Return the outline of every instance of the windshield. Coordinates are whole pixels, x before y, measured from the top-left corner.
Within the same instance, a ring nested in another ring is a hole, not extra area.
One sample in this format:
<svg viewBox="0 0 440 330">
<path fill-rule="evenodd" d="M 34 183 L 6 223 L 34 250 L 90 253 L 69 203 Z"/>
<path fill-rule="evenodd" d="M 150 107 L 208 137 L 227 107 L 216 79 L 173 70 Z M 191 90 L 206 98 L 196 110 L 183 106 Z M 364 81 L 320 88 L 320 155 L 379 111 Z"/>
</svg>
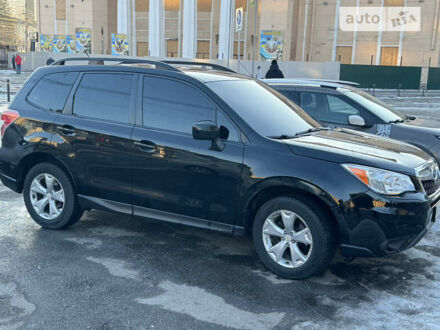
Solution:
<svg viewBox="0 0 440 330">
<path fill-rule="evenodd" d="M 320 126 L 317 122 L 286 98 L 269 87 L 263 84 L 253 80 L 227 80 L 222 81 L 213 81 L 206 84 L 210 88 L 220 97 L 245 121 L 258 133 L 263 136 L 270 137 L 278 137 L 284 135 L 291 136 L 303 131 Z"/>
<path fill-rule="evenodd" d="M 359 104 L 363 106 L 385 122 L 391 122 L 404 120 L 405 116 L 385 103 L 368 93 L 358 89 L 354 89 L 350 90 L 346 89 L 337 89 L 342 93 Z"/>
</svg>

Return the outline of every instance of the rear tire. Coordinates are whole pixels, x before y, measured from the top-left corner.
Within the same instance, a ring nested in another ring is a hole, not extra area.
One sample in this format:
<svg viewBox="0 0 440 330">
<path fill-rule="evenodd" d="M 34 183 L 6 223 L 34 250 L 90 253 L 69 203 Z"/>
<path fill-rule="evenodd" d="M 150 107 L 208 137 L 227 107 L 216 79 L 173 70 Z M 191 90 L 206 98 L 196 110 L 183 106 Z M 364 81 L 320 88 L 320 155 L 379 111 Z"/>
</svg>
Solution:
<svg viewBox="0 0 440 330">
<path fill-rule="evenodd" d="M 77 197 L 74 191 L 72 183 L 64 171 L 57 166 L 51 163 L 40 163 L 31 168 L 26 177 L 24 183 L 23 194 L 26 207 L 33 220 L 42 227 L 48 229 L 56 230 L 65 228 L 75 223 L 79 220 L 83 213 L 77 201 Z"/>
<path fill-rule="evenodd" d="M 329 265 L 334 255 L 336 243 L 334 230 L 331 226 L 331 222 L 327 215 L 323 212 L 316 211 L 304 202 L 291 197 L 279 197 L 266 202 L 257 212 L 252 228 L 253 240 L 256 251 L 260 259 L 266 267 L 279 276 L 290 279 L 305 279 L 323 272 Z"/>
</svg>

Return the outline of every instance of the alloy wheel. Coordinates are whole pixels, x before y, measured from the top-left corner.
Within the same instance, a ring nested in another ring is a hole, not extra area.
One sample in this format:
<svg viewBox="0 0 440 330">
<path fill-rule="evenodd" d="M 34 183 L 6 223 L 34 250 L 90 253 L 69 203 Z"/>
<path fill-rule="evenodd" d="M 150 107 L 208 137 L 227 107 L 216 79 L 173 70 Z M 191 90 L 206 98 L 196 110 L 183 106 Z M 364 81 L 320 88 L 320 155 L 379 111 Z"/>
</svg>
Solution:
<svg viewBox="0 0 440 330">
<path fill-rule="evenodd" d="M 296 268 L 305 264 L 310 257 L 313 246 L 313 239 L 309 228 L 304 220 L 297 214 L 291 211 L 285 210 L 279 210 L 270 214 L 265 221 L 262 230 L 263 241 L 266 251 L 273 260 L 280 265 L 289 268 Z"/>
<path fill-rule="evenodd" d="M 47 173 L 43 173 L 35 177 L 30 186 L 30 197 L 31 203 L 36 213 L 41 217 L 47 220 L 54 220 L 62 213 L 65 203 L 65 194 L 62 186 L 55 176 Z"/>
</svg>

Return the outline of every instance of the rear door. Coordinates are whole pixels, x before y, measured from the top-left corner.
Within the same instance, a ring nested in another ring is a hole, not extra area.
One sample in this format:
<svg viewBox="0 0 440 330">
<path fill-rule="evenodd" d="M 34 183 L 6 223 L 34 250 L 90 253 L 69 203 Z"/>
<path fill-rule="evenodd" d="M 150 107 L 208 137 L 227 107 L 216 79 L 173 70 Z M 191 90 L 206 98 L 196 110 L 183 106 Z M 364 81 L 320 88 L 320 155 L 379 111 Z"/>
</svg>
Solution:
<svg viewBox="0 0 440 330">
<path fill-rule="evenodd" d="M 133 143 L 131 141 L 134 119 L 134 103 L 137 79 L 137 75 L 132 73 L 96 72 L 85 72 L 80 77 L 70 97 L 70 108 L 56 119 L 56 129 L 58 133 L 58 147 L 62 159 L 72 171 L 77 183 L 80 195 L 98 204 L 109 203 L 106 201 L 116 201 L 124 204 L 119 205 L 119 211 L 131 213 L 132 180 L 131 175 Z"/>
</svg>

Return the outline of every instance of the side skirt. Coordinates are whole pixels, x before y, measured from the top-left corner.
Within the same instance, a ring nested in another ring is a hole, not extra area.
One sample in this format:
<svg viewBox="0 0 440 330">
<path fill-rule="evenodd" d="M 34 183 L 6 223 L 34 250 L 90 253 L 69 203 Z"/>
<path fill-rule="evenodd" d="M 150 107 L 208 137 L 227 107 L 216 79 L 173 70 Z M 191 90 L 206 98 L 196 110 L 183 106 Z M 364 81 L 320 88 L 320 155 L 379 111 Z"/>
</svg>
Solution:
<svg viewBox="0 0 440 330">
<path fill-rule="evenodd" d="M 227 224 L 199 218 L 182 215 L 163 211 L 146 208 L 99 198 L 82 195 L 78 195 L 80 206 L 86 209 L 95 209 L 108 210 L 129 215 L 131 215 L 163 221 L 180 224 L 227 233 L 235 235 L 244 235 L 245 233 L 244 227 Z"/>
</svg>

